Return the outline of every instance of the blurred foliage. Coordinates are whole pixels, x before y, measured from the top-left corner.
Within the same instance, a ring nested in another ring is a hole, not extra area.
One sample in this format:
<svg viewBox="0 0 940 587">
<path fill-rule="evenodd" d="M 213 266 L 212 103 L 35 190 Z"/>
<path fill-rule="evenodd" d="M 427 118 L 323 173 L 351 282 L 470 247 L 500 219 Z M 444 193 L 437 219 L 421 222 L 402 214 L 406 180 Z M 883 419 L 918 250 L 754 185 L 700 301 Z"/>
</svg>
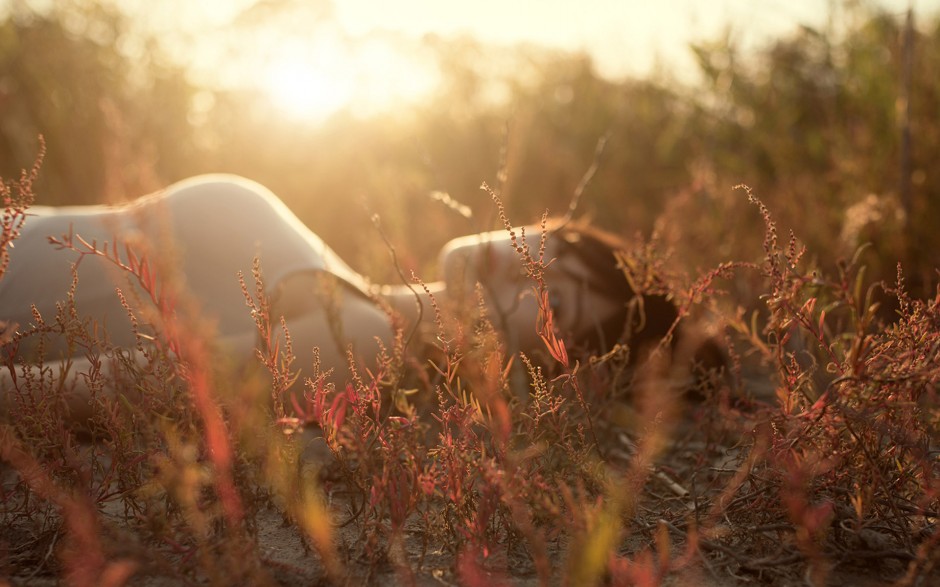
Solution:
<svg viewBox="0 0 940 587">
<path fill-rule="evenodd" d="M 940 82 L 935 74 L 940 56 L 940 29 L 934 20 L 929 30 L 915 30 L 910 58 L 912 157 L 909 177 L 901 178 L 901 149 L 904 67 L 904 19 L 884 13 L 864 14 L 855 11 L 846 18 L 847 31 L 839 37 L 806 27 L 790 38 L 778 40 L 756 55 L 745 58 L 728 39 L 694 47 L 705 81 L 709 106 L 700 104 L 693 124 L 702 125 L 694 134 L 701 142 L 696 151 L 705 154 L 706 166 L 726 182 L 745 182 L 762 194 L 777 216 L 816 252 L 847 256 L 859 245 L 871 241 L 888 278 L 899 259 L 913 264 L 914 272 L 932 274 L 937 261 L 935 229 L 940 183 L 933 154 L 937 148 Z M 911 203 L 901 201 L 902 181 L 911 189 Z"/>
<path fill-rule="evenodd" d="M 35 154 L 38 134 L 45 136 L 49 154 L 40 183 L 41 203 L 72 204 L 120 200 L 127 194 L 141 194 L 159 187 L 164 177 L 195 172 L 200 168 L 187 115 L 194 89 L 179 68 L 161 62 L 151 39 L 130 57 L 114 48 L 127 44 L 125 20 L 120 14 L 92 5 L 82 10 L 61 8 L 46 17 L 20 10 L 0 26 L 0 173 L 9 178 Z"/>
<path fill-rule="evenodd" d="M 407 266 L 427 271 L 439 246 L 452 236 L 493 227 L 492 206 L 479 184 L 499 185 L 514 222 L 533 222 L 544 209 L 563 214 L 581 178 L 594 160 L 599 138 L 609 138 L 579 212 L 620 233 L 655 231 L 685 267 L 693 271 L 730 258 L 752 260 L 761 254 L 762 224 L 734 184 L 747 183 L 766 201 L 783 229 L 791 227 L 826 264 L 851 255 L 860 243 L 873 240 L 870 263 L 880 276 L 893 276 L 897 259 L 925 286 L 934 279 L 940 240 L 933 227 L 940 209 L 940 168 L 930 163 L 940 148 L 940 31 L 935 15 L 919 15 L 913 34 L 910 95 L 911 177 L 901 178 L 901 152 L 905 23 L 903 18 L 847 1 L 830 31 L 805 28 L 745 52 L 729 33 L 693 47 L 702 81 L 693 85 L 657 80 L 607 80 L 599 76 L 588 57 L 522 48 L 510 52 L 466 40 L 426 39 L 444 78 L 435 95 L 419 107 L 363 118 L 342 111 L 321 125 L 303 125 L 282 118 L 255 93 L 201 88 L 180 65 L 165 59 L 158 40 L 142 37 L 122 15 L 93 3 L 37 14 L 21 8 L 0 25 L 0 175 L 11 176 L 33 160 L 37 134 L 44 134 L 49 151 L 38 191 L 39 203 L 84 203 L 133 197 L 198 172 L 236 172 L 268 185 L 352 264 L 378 280 L 395 278 L 369 216 L 375 212 Z M 446 192 L 475 211 L 470 222 L 430 198 L 434 191 Z M 905 181 L 911 187 L 909 203 L 899 197 Z"/>
</svg>

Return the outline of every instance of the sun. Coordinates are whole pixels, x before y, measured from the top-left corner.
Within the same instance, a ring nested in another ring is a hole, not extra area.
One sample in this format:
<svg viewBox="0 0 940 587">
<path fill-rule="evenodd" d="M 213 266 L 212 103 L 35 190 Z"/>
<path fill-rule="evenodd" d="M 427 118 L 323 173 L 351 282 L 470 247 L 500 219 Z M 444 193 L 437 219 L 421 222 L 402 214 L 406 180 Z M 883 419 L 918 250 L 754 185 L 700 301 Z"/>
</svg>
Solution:
<svg viewBox="0 0 940 587">
<path fill-rule="evenodd" d="M 258 79 L 262 92 L 276 109 L 289 119 L 319 122 L 340 111 L 347 109 L 357 114 L 377 112 L 417 100 L 429 93 L 436 83 L 437 75 L 418 58 L 387 44 L 370 42 L 345 43 L 332 39 L 321 39 L 314 41 L 281 42 L 276 53 L 269 54 Z"/>
<path fill-rule="evenodd" d="M 317 120 L 325 118 L 351 104 L 355 97 L 356 90 L 352 70 L 341 58 L 332 60 L 322 55 L 312 54 L 294 50 L 285 52 L 280 56 L 272 59 L 268 66 L 264 82 L 264 90 L 273 105 L 284 114 L 293 119 Z"/>
</svg>

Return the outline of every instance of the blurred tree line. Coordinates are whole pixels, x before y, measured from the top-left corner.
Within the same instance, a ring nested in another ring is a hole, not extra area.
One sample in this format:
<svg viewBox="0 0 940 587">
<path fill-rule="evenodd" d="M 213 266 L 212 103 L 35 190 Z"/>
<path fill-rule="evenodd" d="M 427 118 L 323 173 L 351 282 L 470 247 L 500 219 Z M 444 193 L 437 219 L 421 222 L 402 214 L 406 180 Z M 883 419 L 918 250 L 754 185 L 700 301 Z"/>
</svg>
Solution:
<svg viewBox="0 0 940 587">
<path fill-rule="evenodd" d="M 209 90 L 189 78 L 183 66 L 164 57 L 159 41 L 132 30 L 124 16 L 94 3 L 40 14 L 19 8 L 0 24 L 0 175 L 10 177 L 32 162 L 39 133 L 49 146 L 38 195 L 41 203 L 61 204 L 115 201 L 140 195 L 199 172 L 238 172 L 268 185 L 353 265 L 379 280 L 394 278 L 383 245 L 369 219 L 376 212 L 407 266 L 426 269 L 439 245 L 455 235 L 495 227 L 491 202 L 478 186 L 484 181 L 500 188 L 514 222 L 533 222 L 545 209 L 563 215 L 586 170 L 597 160 L 598 169 L 578 210 L 606 228 L 623 233 L 654 233 L 688 269 L 705 268 L 722 260 L 760 258 L 763 227 L 756 211 L 732 185 L 746 182 L 769 205 L 783 229 L 791 227 L 824 264 L 848 256 L 864 241 L 874 242 L 869 261 L 882 276 L 891 278 L 898 259 L 925 284 L 934 281 L 940 247 L 940 167 L 933 162 L 940 147 L 940 31 L 935 14 L 909 27 L 903 18 L 847 1 L 838 31 L 805 28 L 746 53 L 729 33 L 693 47 L 703 81 L 692 86 L 662 79 L 607 80 L 598 75 L 589 57 L 520 48 L 510 54 L 467 40 L 427 39 L 444 79 L 427 103 L 364 119 L 342 111 L 322 124 L 305 126 L 282 118 L 253 92 Z M 470 208 L 474 217 L 464 218 L 431 196 L 442 191 Z M 909 148 L 901 137 L 909 129 Z M 602 136 L 607 146 L 596 154 Z"/>
</svg>

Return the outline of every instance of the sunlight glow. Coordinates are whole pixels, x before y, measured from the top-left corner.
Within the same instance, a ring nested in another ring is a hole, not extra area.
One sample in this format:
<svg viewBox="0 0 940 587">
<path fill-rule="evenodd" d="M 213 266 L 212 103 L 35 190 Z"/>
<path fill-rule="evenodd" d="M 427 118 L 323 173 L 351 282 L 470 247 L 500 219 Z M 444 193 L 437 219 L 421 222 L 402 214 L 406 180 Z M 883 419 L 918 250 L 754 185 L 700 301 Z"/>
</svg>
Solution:
<svg viewBox="0 0 940 587">
<path fill-rule="evenodd" d="M 273 104 L 286 115 L 292 118 L 322 118 L 339 110 L 351 102 L 355 90 L 353 81 L 348 73 L 333 67 L 328 68 L 296 56 L 287 56 L 270 64 L 267 72 L 265 90 Z"/>
<path fill-rule="evenodd" d="M 282 41 L 269 56 L 260 79 L 262 90 L 273 106 L 286 116 L 295 120 L 320 121 L 339 111 L 346 109 L 355 114 L 368 114 L 420 99 L 434 87 L 436 76 L 417 56 L 406 54 L 390 44 L 381 42 L 368 42 L 344 43 L 336 38 L 322 37 L 318 39 Z"/>
</svg>

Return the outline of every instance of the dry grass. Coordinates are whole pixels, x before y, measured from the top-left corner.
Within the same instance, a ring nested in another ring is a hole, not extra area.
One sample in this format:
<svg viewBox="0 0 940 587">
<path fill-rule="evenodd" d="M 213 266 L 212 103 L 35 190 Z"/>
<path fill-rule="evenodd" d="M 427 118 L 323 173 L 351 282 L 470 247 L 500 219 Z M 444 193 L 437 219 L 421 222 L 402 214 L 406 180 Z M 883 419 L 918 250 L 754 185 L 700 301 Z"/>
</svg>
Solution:
<svg viewBox="0 0 940 587">
<path fill-rule="evenodd" d="M 256 376 L 236 375 L 186 320 L 139 255 L 133 263 L 79 241 L 62 241 L 60 246 L 110 258 L 152 296 L 148 309 L 126 306 L 132 317 L 145 311 L 157 327 L 155 340 L 131 350 L 110 347 L 67 298 L 58 315 L 4 339 L 3 368 L 17 374 L 0 442 L 4 465 L 0 503 L 0 572 L 21 583 L 92 585 L 157 584 L 456 583 L 470 585 L 513 583 L 622 585 L 772 583 L 825 585 L 847 577 L 918 586 L 937 579 L 940 503 L 937 390 L 940 367 L 940 299 L 914 300 L 906 292 L 900 267 L 896 284 L 867 284 L 858 262 L 845 263 L 836 276 L 824 276 L 811 265 L 795 236 L 781 246 L 770 211 L 746 189 L 765 221 L 763 264 L 725 264 L 693 281 L 669 275 L 654 247 L 637 247 L 632 264 L 659 273 L 681 309 L 676 334 L 701 310 L 709 310 L 728 348 L 728 373 L 698 373 L 696 388 L 679 394 L 675 388 L 688 361 L 680 345 L 662 343 L 646 362 L 628 371 L 628 349 L 620 347 L 602 357 L 577 357 L 554 333 L 545 287 L 543 251 L 520 250 L 541 307 L 539 326 L 546 350 L 539 357 L 508 356 L 482 309 L 460 322 L 435 305 L 438 331 L 432 361 L 415 360 L 402 334 L 369 373 L 350 359 L 351 378 L 339 386 L 315 369 L 300 402 L 287 393 L 308 350 L 277 344 L 258 269 L 244 288 L 260 332 Z M 61 335 L 94 367 L 79 375 L 92 391 L 92 417 L 81 429 L 69 421 L 67 380 L 48 363 L 16 364 L 12 352 L 24 338 L 38 339 Z M 16 238 L 39 164 L 18 181 L 4 185 L 3 246 Z M 763 285 L 761 312 L 724 311 L 752 301 L 729 299 L 718 286 L 741 272 L 757 273 Z M 875 298 L 897 304 L 897 317 L 884 323 Z M 278 526 L 290 536 L 272 549 L 270 536 Z M 117 398 L 101 391 L 111 387 L 134 392 Z M 298 553 L 286 563 L 283 550 Z"/>
</svg>

